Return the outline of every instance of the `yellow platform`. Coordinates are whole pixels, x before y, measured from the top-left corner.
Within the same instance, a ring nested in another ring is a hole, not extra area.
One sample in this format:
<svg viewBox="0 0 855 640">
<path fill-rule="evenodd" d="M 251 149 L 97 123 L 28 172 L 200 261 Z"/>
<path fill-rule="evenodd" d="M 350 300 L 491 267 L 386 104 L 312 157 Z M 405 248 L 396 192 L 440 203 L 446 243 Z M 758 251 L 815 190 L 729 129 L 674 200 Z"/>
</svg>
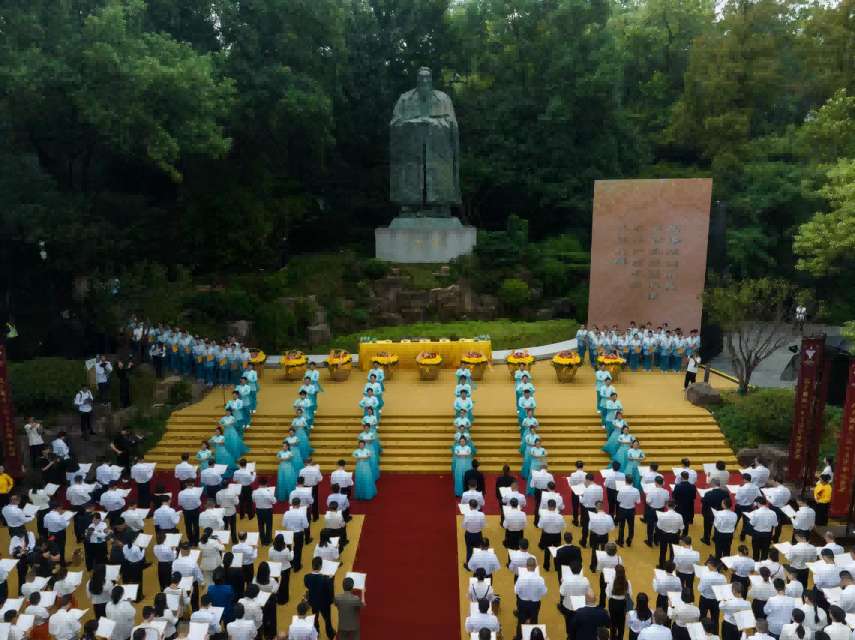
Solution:
<svg viewBox="0 0 855 640">
<path fill-rule="evenodd" d="M 731 466 L 737 462 L 710 413 L 685 401 L 681 373 L 624 373 L 616 386 L 625 409 L 625 416 L 650 460 L 669 467 L 688 455 L 695 467 L 721 459 Z M 384 449 L 382 467 L 384 471 L 442 473 L 449 471 L 453 433 L 454 372 L 443 370 L 435 382 L 421 382 L 416 371 L 399 370 L 387 385 L 380 434 Z M 594 377 L 590 367 L 582 367 L 573 383 L 559 384 L 549 363 L 538 363 L 533 370 L 541 434 L 553 470 L 568 470 L 580 458 L 593 465 L 605 465 L 608 457 L 600 450 L 605 436 L 595 409 Z M 484 471 L 499 471 L 505 462 L 515 467 L 520 464 L 519 435 L 515 414 L 513 385 L 504 366 L 493 366 L 472 393 L 475 403 L 473 436 Z M 332 382 L 322 373 L 324 392 L 319 395 L 319 409 L 311 436 L 315 459 L 326 472 L 334 467 L 336 459 L 351 456 L 360 427 L 361 411 L 358 406 L 365 374 L 355 369 L 347 382 Z M 295 382 L 282 382 L 278 370 L 268 369 L 262 384 L 258 411 L 245 438 L 261 471 L 272 472 L 276 465 L 275 457 L 293 416 L 292 404 L 298 392 Z M 202 441 L 212 435 L 226 398 L 224 391 L 216 388 L 198 403 L 172 414 L 166 435 L 146 459 L 164 464 L 175 464 L 184 450 L 194 455 Z M 732 383 L 714 377 L 713 385 L 732 389 Z"/>
</svg>

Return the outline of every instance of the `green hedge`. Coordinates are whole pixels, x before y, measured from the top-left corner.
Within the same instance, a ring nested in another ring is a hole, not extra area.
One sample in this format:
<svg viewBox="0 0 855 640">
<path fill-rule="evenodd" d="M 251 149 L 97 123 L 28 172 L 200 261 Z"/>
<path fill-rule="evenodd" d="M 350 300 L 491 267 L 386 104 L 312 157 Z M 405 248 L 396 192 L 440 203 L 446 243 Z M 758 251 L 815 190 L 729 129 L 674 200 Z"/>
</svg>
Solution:
<svg viewBox="0 0 855 640">
<path fill-rule="evenodd" d="M 10 363 L 9 372 L 14 407 L 17 415 L 24 416 L 35 414 L 43 415 L 56 412 L 74 410 L 73 401 L 75 394 L 86 380 L 86 374 L 83 361 L 58 358 L 40 358 L 32 360 Z"/>
<path fill-rule="evenodd" d="M 772 444 L 785 445 L 789 442 L 794 414 L 794 391 L 790 389 L 758 389 L 743 396 L 734 392 L 723 395 L 724 404 L 712 411 L 730 445 L 736 450 L 745 447 L 755 447 L 761 444 Z M 821 449 L 822 453 L 834 451 L 841 418 L 841 409 L 828 405 L 825 416 L 826 425 Z"/>
</svg>

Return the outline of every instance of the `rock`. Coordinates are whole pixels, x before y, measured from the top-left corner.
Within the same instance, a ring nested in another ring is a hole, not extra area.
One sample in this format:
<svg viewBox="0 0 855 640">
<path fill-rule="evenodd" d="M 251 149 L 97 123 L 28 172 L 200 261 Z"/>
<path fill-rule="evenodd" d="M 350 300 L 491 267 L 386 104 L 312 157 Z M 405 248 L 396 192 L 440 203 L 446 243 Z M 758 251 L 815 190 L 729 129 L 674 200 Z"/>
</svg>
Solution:
<svg viewBox="0 0 855 640">
<path fill-rule="evenodd" d="M 309 326 L 307 329 L 307 336 L 309 344 L 313 346 L 329 342 L 331 338 L 331 333 L 329 325 L 325 323 Z"/>
<path fill-rule="evenodd" d="M 377 318 L 379 326 L 390 325 L 400 325 L 404 323 L 403 318 L 399 313 L 392 312 L 388 311 L 384 311 L 379 313 Z"/>
<path fill-rule="evenodd" d="M 536 312 L 535 317 L 536 320 L 549 320 L 553 318 L 553 313 L 552 309 L 548 308 L 541 308 Z"/>
<path fill-rule="evenodd" d="M 737 458 L 742 468 L 747 467 L 752 464 L 755 458 L 759 459 L 763 464 L 769 468 L 771 477 L 786 477 L 789 457 L 789 448 L 775 445 L 762 444 L 757 447 L 740 449 L 737 453 Z"/>
<path fill-rule="evenodd" d="M 693 404 L 697 406 L 706 407 L 720 405 L 722 401 L 720 392 L 709 384 L 704 382 L 691 384 L 686 391 L 687 399 Z"/>
<path fill-rule="evenodd" d="M 229 335 L 233 335 L 243 341 L 252 332 L 253 322 L 246 320 L 237 320 L 228 323 L 227 328 Z"/>
<path fill-rule="evenodd" d="M 422 307 L 409 307 L 401 310 L 400 313 L 406 323 L 422 322 L 425 318 L 425 309 Z"/>
</svg>

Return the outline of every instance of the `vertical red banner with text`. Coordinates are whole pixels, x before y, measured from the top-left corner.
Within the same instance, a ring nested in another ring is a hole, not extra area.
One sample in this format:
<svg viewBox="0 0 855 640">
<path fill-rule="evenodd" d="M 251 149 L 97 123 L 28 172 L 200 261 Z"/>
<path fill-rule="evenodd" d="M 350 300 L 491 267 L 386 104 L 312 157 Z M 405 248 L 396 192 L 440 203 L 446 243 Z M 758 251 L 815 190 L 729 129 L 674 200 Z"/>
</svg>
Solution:
<svg viewBox="0 0 855 640">
<path fill-rule="evenodd" d="M 814 410 L 817 391 L 817 384 L 821 371 L 825 340 L 825 336 L 802 338 L 798 383 L 796 388 L 794 417 L 789 450 L 788 481 L 800 481 L 805 475 L 805 467 L 808 461 L 814 429 Z"/>
<path fill-rule="evenodd" d="M 849 360 L 847 384 L 843 416 L 835 463 L 835 472 L 833 482 L 831 514 L 835 516 L 845 516 L 848 512 L 852 496 L 853 480 L 853 475 L 855 464 L 855 358 Z"/>
<path fill-rule="evenodd" d="M 2 435 L 3 463 L 7 472 L 14 477 L 19 478 L 24 474 L 18 450 L 15 429 L 10 385 L 8 378 L 7 353 L 5 345 L 0 342 L 0 431 Z"/>
</svg>

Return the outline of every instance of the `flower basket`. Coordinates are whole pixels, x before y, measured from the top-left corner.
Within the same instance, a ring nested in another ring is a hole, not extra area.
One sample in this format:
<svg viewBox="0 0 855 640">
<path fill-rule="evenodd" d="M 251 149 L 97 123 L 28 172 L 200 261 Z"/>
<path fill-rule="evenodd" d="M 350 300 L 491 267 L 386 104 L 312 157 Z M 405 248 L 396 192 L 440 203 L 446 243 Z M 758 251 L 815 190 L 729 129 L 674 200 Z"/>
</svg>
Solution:
<svg viewBox="0 0 855 640">
<path fill-rule="evenodd" d="M 475 351 L 469 351 L 462 356 L 460 365 L 470 370 L 472 380 L 477 381 L 481 381 L 489 364 L 489 363 L 486 357 L 483 353 Z"/>
<path fill-rule="evenodd" d="M 258 374 L 259 378 L 263 378 L 264 370 L 263 364 L 266 360 L 266 356 L 265 352 L 259 349 L 250 349 L 250 356 L 249 363 L 254 365 Z M 201 361 L 201 357 L 196 360 Z"/>
<path fill-rule="evenodd" d="M 398 365 L 399 361 L 399 356 L 383 351 L 376 354 L 371 358 L 371 362 L 379 366 L 384 370 L 385 378 L 386 380 L 390 380 L 394 377 L 394 372 Z"/>
<path fill-rule="evenodd" d="M 506 362 L 511 379 L 513 380 L 519 364 L 525 364 L 527 369 L 531 369 L 536 359 L 528 351 L 522 350 L 516 350 L 507 356 Z"/>
<path fill-rule="evenodd" d="M 597 361 L 599 363 L 605 364 L 607 370 L 611 376 L 614 383 L 619 379 L 621 372 L 626 364 L 626 360 L 619 356 L 612 354 L 603 354 L 598 356 Z"/>
<path fill-rule="evenodd" d="M 307 356 L 301 351 L 294 350 L 284 353 L 281 357 L 280 364 L 284 374 L 283 379 L 287 381 L 298 381 L 302 380 L 305 374 L 308 361 Z"/>
<path fill-rule="evenodd" d="M 420 379 L 424 381 L 433 381 L 437 379 L 442 365 L 442 359 L 441 355 L 435 352 L 421 352 L 416 358 L 416 362 L 418 367 Z"/>
<path fill-rule="evenodd" d="M 581 359 L 576 351 L 567 350 L 557 353 L 552 359 L 552 364 L 554 368 L 558 382 L 563 383 L 571 382 L 574 378 L 581 363 Z"/>
<path fill-rule="evenodd" d="M 348 351 L 340 349 L 334 349 L 329 354 L 327 360 L 327 366 L 330 380 L 341 382 L 345 381 L 349 378 L 352 368 L 352 356 Z"/>
</svg>

